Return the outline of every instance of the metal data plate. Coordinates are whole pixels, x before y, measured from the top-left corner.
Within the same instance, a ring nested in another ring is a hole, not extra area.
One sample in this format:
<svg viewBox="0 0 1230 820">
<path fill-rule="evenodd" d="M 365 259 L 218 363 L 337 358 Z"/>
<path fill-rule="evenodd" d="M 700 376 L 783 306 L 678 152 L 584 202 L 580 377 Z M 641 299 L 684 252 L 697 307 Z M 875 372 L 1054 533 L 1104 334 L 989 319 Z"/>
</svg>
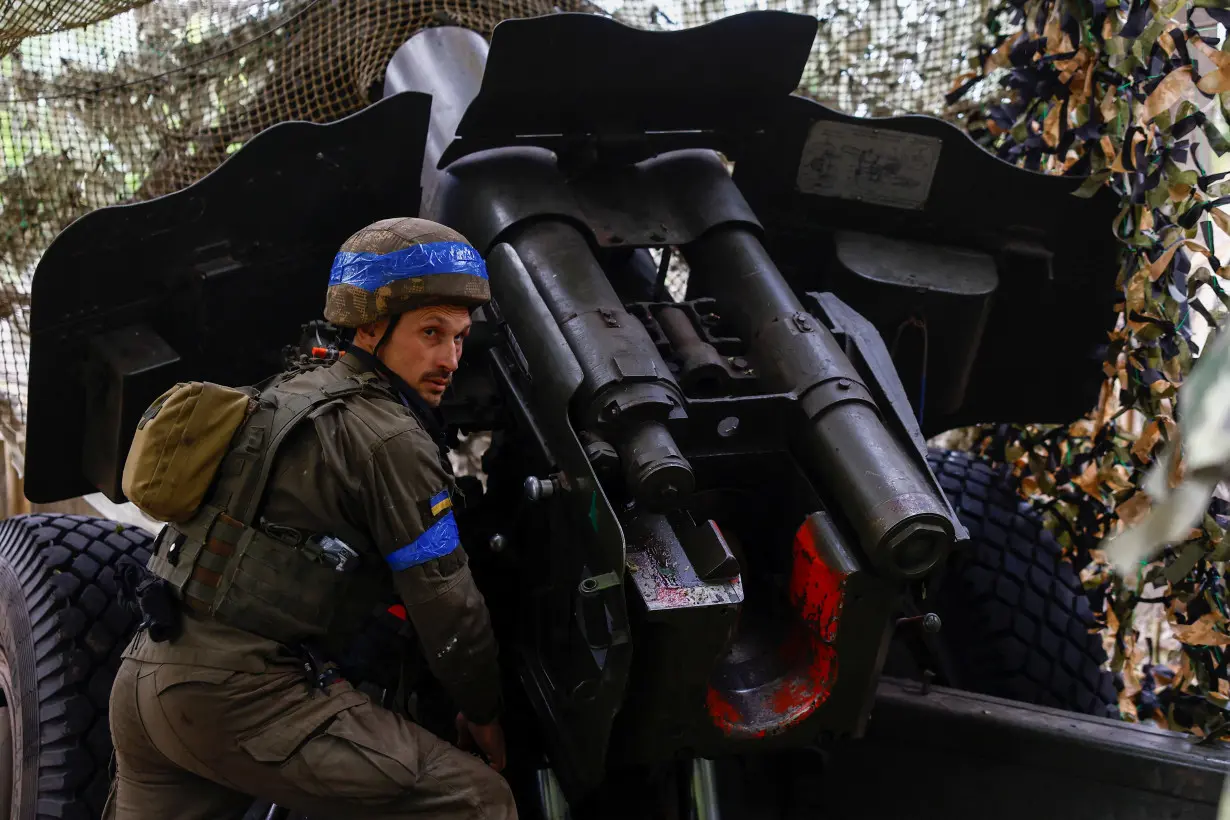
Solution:
<svg viewBox="0 0 1230 820">
<path fill-rule="evenodd" d="M 886 129 L 820 120 L 811 125 L 801 156 L 796 183 L 802 193 L 859 201 L 919 211 L 926 204 L 942 145 L 941 139 Z"/>
</svg>

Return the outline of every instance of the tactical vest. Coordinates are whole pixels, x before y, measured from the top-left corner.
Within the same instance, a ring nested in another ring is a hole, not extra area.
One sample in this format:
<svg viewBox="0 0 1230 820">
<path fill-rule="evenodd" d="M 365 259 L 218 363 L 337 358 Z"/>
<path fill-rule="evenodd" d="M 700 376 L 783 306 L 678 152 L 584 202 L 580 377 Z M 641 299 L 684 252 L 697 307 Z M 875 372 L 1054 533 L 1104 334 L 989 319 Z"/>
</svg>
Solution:
<svg viewBox="0 0 1230 820">
<path fill-rule="evenodd" d="M 223 623 L 289 645 L 324 636 L 355 631 L 388 584 L 387 570 L 366 556 L 338 567 L 318 544 L 297 536 L 284 541 L 286 528 L 258 525 L 257 518 L 279 447 L 296 426 L 360 391 L 376 376 L 364 372 L 304 394 L 291 393 L 274 386 L 257 394 L 257 407 L 239 429 L 218 470 L 218 476 L 208 500 L 187 521 L 167 525 L 159 536 L 147 569 L 170 582 L 184 605 L 199 616 L 212 617 Z"/>
</svg>

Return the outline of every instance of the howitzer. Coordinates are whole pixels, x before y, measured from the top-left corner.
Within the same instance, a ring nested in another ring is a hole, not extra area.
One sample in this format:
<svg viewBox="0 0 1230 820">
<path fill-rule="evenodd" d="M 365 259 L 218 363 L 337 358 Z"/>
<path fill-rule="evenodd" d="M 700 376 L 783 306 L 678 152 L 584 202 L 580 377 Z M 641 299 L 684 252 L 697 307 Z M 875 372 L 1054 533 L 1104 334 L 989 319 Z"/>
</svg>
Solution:
<svg viewBox="0 0 1230 820">
<path fill-rule="evenodd" d="M 101 209 L 67 228 L 46 252 L 34 281 L 27 494 L 41 503 L 97 490 L 122 501 L 119 479 L 135 419 L 154 396 L 184 376 L 231 384 L 255 383 L 282 365 L 282 346 L 303 334 L 304 356 L 326 355 L 331 340 L 315 321 L 333 253 L 350 232 L 380 217 L 418 214 L 460 230 L 487 259 L 494 301 L 481 310 L 444 408 L 455 432 L 491 431 L 484 495 L 464 511 L 463 536 L 495 621 L 509 678 L 510 734 L 543 754 L 575 808 L 626 776 L 686 761 L 795 749 L 865 732 L 878 681 L 895 647 L 948 683 L 960 683 L 967 659 L 933 634 L 942 608 L 944 631 L 969 640 L 984 618 L 958 607 L 962 593 L 1000 605 L 1011 591 L 1020 606 L 984 616 L 995 640 L 1025 641 L 1013 618 L 1027 616 L 1037 645 L 1063 661 L 1030 678 L 1061 706 L 1101 712 L 1114 697 L 1077 604 L 1080 589 L 1066 563 L 1031 558 L 1020 511 L 973 469 L 958 477 L 927 448 L 926 435 L 985 420 L 1064 421 L 1082 414 L 1097 393 L 1102 326 L 1116 295 L 1086 273 L 1113 266 L 1113 194 L 1072 198 L 1079 181 L 1021 171 L 985 153 L 954 126 L 926 116 L 860 121 L 794 94 L 816 31 L 812 16 L 755 11 L 677 33 L 645 33 L 595 15 L 566 14 L 500 23 L 489 43 L 463 28 L 428 28 L 400 47 L 387 68 L 383 100 L 333 125 L 284 123 L 262 133 L 193 187 L 150 202 Z M 1081 317 L 1069 336 L 1039 340 L 1037 357 L 1013 356 L 1019 316 L 1046 311 L 1057 324 Z M 998 211 L 968 208 L 970 179 L 1000 193 Z M 665 276 L 674 253 L 688 263 L 687 288 L 669 295 Z M 1004 581 L 979 565 L 993 542 L 1018 553 L 1001 559 Z M 979 529 L 970 570 L 958 562 L 974 521 Z M 1055 389 L 1023 394 L 1019 385 L 1046 379 Z M 992 688 L 989 674 L 968 674 L 966 683 Z M 929 626 L 903 637 L 900 620 Z"/>
<path fill-rule="evenodd" d="M 714 757 L 762 737 L 789 744 L 792 733 L 814 737 L 820 729 L 857 732 L 865 715 L 901 584 L 926 574 L 964 532 L 913 439 L 900 431 L 918 430 L 911 415 L 887 421 L 875 398 L 901 389 L 893 371 L 859 373 L 817 311 L 807 311 L 760 242 L 761 226 L 715 152 L 686 148 L 659 154 L 650 136 L 612 148 L 562 133 L 550 147 L 524 145 L 465 154 L 439 171 L 429 150 L 424 172 L 425 216 L 456 226 L 489 257 L 497 323 L 519 354 L 515 363 L 493 348 L 493 371 L 505 382 L 504 395 L 526 398 L 517 415 L 538 419 L 546 438 L 533 460 L 557 489 L 547 503 L 561 508 L 558 529 L 519 535 L 532 571 L 573 579 L 556 588 L 555 623 L 526 635 L 537 645 L 527 666 L 528 686 L 559 735 L 560 777 L 572 795 L 601 781 L 609 737 L 625 762 L 659 762 L 684 749 Z M 385 94 L 406 88 L 430 93 L 435 101 L 465 91 L 457 75 L 431 66 L 455 65 L 463 48 L 479 52 L 459 64 L 480 66 L 485 44 L 466 31 L 438 30 L 410 40 L 390 65 Z M 613 246 L 639 254 L 676 242 L 692 268 L 686 301 L 633 301 L 621 298 L 598 256 Z M 496 143 L 464 125 L 500 103 L 495 65 L 521 65 L 547 34 L 539 23 L 508 25 L 496 43 L 475 102 L 439 107 L 432 129 L 449 128 L 442 112 L 478 112 L 459 119 L 460 145 Z M 766 41 L 805 57 L 812 31 L 806 18 L 771 16 L 761 22 L 778 28 Z M 747 363 L 722 391 L 692 379 L 698 346 L 709 369 L 734 370 L 725 357 Z M 561 19 L 554 40 L 602 36 L 612 24 L 591 18 Z M 576 631 L 578 651 L 560 656 L 558 629 Z M 640 107 L 620 112 L 631 121 L 665 113 Z M 729 54 L 724 42 L 708 53 Z M 784 89 L 790 77 L 772 77 Z"/>
<path fill-rule="evenodd" d="M 491 318 L 504 335 L 487 355 L 516 423 L 492 449 L 490 504 L 516 507 L 517 481 L 497 482 L 533 464 L 532 497 L 552 525 L 525 525 L 514 535 L 527 588 L 542 588 L 543 604 L 524 625 L 526 687 L 547 724 L 557 771 L 570 797 L 597 786 L 610 766 L 663 762 L 681 753 L 716 758 L 760 746 L 806 744 L 822 734 L 861 734 L 902 595 L 912 582 L 925 578 L 967 534 L 926 461 L 922 433 L 878 331 L 834 294 L 792 288 L 765 247 L 766 230 L 713 147 L 722 147 L 737 166 L 752 155 L 799 79 L 815 28 L 810 17 L 769 13 L 713 25 L 670 41 L 582 15 L 504 23 L 491 44 L 459 28 L 428 31 L 402 46 L 386 73 L 385 96 L 409 90 L 430 93 L 435 107 L 424 165 L 424 215 L 459 228 L 488 256 L 495 302 Z M 686 299 L 666 299 L 648 248 L 679 249 L 690 267 Z M 643 65 L 611 65 L 576 89 L 566 80 L 593 54 L 637 54 Z M 645 65 L 658 77 L 686 77 L 693 98 L 657 91 Z M 762 67 L 733 83 L 730 63 Z M 718 78 L 698 91 L 694 77 Z"/>
</svg>

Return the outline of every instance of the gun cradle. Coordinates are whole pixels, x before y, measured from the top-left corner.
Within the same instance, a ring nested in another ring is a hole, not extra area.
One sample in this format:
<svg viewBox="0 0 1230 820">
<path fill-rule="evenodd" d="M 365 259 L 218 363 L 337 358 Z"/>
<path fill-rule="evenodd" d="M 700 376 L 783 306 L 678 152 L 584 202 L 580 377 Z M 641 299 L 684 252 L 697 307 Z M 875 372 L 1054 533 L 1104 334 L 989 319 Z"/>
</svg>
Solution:
<svg viewBox="0 0 1230 820">
<path fill-rule="evenodd" d="M 534 540 L 536 574 L 572 580 L 564 596 L 556 583 L 548 620 L 531 626 L 540 703 L 554 699 L 553 721 L 567 723 L 569 714 L 589 714 L 564 731 L 609 739 L 598 766 L 663 761 L 682 751 L 717 756 L 747 745 L 796 744 L 819 733 L 860 734 L 887 644 L 897 598 L 908 582 L 926 576 L 964 533 L 917 447 L 917 424 L 880 398 L 901 392 L 893 372 L 872 372 L 846 356 L 847 332 L 804 308 L 744 220 L 709 225 L 681 249 L 692 268 L 688 299 L 681 302 L 621 301 L 593 233 L 570 218 L 540 214 L 502 229 L 489 255 L 496 316 L 517 366 L 502 370 L 528 427 L 540 431 L 552 493 L 538 502 L 556 510 L 553 524 L 520 534 L 520 544 Z M 497 211 L 501 157 L 467 158 L 464 177 L 485 180 L 471 189 L 458 179 L 440 185 L 443 218 L 465 231 L 481 200 Z M 670 173 L 686 200 L 688 171 L 701 165 L 690 150 Z M 533 178 L 517 160 L 520 201 L 532 201 Z M 543 186 L 558 191 L 560 170 L 541 163 Z M 739 214 L 739 191 L 727 176 L 722 194 Z M 613 525 L 605 534 L 593 523 L 602 507 Z M 595 703 L 609 703 L 610 717 L 597 717 Z M 526 460 L 501 465 L 524 475 Z M 673 156 L 656 157 L 656 168 L 670 168 Z M 713 176 L 705 172 L 702 191 L 712 193 Z M 586 197 L 601 197 L 600 188 L 585 184 Z"/>
</svg>

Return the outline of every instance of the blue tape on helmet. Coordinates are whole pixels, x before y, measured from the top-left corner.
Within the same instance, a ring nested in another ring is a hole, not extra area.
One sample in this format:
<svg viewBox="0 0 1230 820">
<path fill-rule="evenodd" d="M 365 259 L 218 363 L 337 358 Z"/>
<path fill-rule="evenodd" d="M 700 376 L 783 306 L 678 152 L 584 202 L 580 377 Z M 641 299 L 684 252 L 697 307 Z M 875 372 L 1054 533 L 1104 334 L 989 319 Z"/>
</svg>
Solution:
<svg viewBox="0 0 1230 820">
<path fill-rule="evenodd" d="M 413 245 L 403 249 L 383 254 L 367 252 L 339 252 L 335 257 L 328 286 L 348 284 L 370 292 L 397 281 L 437 274 L 465 274 L 488 278 L 485 264 L 480 254 L 472 247 L 464 243 L 443 241 Z"/>
</svg>

